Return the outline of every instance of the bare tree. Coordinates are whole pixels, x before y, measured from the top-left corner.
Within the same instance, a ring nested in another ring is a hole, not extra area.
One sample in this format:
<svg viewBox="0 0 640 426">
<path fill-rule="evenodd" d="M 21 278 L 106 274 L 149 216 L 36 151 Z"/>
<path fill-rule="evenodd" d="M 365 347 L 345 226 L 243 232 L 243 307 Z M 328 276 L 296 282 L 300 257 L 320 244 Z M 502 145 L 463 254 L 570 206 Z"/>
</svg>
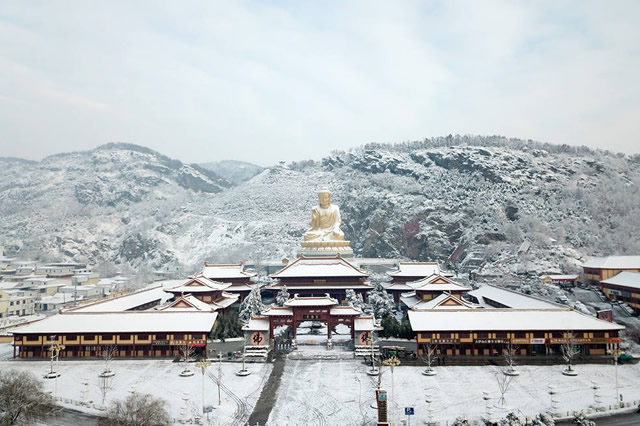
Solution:
<svg viewBox="0 0 640 426">
<path fill-rule="evenodd" d="M 35 420 L 45 418 L 54 414 L 55 408 L 51 395 L 42 390 L 42 383 L 36 378 L 34 374 L 28 371 L 7 370 L 5 371 L 0 371 L 0 425 L 30 424 L 35 422 Z"/>
<path fill-rule="evenodd" d="M 498 402 L 501 406 L 505 406 L 506 402 L 505 395 L 512 380 L 513 380 L 513 376 L 507 375 L 500 371 L 496 371 L 495 375 L 501 396 Z"/>
<path fill-rule="evenodd" d="M 514 359 L 516 355 L 518 350 L 518 346 L 514 345 L 510 342 L 503 351 L 503 355 L 506 363 L 507 369 L 503 371 L 505 375 L 515 376 L 519 375 L 518 371 L 515 368 L 515 363 Z"/>
<path fill-rule="evenodd" d="M 115 401 L 109 408 L 105 416 L 97 423 L 101 426 L 162 426 L 171 424 L 172 420 L 165 408 L 167 406 L 167 402 L 159 398 L 155 398 L 151 395 L 134 392 L 127 397 L 124 401 Z"/>
<path fill-rule="evenodd" d="M 436 350 L 436 346 L 432 345 L 430 343 L 423 346 L 423 352 L 422 359 L 427 365 L 427 367 L 423 373 L 424 375 L 431 376 L 436 374 L 436 371 L 432 367 L 432 365 Z"/>
<path fill-rule="evenodd" d="M 575 344 L 575 338 L 573 332 L 566 332 L 565 335 L 565 342 L 561 345 L 561 349 L 563 358 L 567 364 L 567 367 L 563 370 L 563 374 L 567 375 L 571 375 L 575 376 L 578 373 L 572 368 L 572 364 L 574 357 L 581 352 L 579 346 Z"/>
<path fill-rule="evenodd" d="M 105 346 L 101 347 L 101 355 L 104 362 L 104 371 L 99 375 L 104 376 L 112 376 L 116 374 L 111 370 L 111 364 L 113 360 L 118 353 L 118 348 L 114 345 L 109 346 Z"/>
<path fill-rule="evenodd" d="M 191 345 L 186 344 L 179 346 L 178 350 L 182 361 L 184 365 L 184 368 L 180 374 L 180 376 L 185 377 L 193 376 L 193 372 L 187 368 L 187 363 L 194 354 L 196 349 Z"/>
<path fill-rule="evenodd" d="M 100 375 L 98 378 L 98 387 L 101 395 L 102 407 L 106 407 L 105 402 L 106 404 L 106 398 L 108 394 L 112 387 L 111 388 L 112 379 L 113 375 Z"/>
</svg>

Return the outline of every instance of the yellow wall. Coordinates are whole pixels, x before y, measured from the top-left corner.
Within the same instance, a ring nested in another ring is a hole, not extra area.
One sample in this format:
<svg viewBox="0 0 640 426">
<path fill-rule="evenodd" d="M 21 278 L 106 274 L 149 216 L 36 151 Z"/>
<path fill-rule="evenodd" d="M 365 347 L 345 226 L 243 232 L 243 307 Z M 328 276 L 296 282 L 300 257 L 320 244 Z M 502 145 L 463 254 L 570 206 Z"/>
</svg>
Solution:
<svg viewBox="0 0 640 426">
<path fill-rule="evenodd" d="M 609 270 L 606 269 L 602 270 L 602 280 L 605 280 L 610 278 L 614 276 L 623 271 L 640 272 L 640 269 L 634 269 L 614 270 Z"/>
</svg>

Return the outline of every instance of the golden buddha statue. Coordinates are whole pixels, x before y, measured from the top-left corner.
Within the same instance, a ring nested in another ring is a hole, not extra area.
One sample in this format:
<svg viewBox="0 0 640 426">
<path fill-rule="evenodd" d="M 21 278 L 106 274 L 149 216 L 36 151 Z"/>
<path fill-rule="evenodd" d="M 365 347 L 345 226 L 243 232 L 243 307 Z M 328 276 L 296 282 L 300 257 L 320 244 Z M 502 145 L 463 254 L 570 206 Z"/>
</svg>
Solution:
<svg viewBox="0 0 640 426">
<path fill-rule="evenodd" d="M 319 204 L 312 209 L 312 216 L 309 229 L 304 233 L 304 241 L 344 241 L 344 233 L 340 230 L 341 222 L 339 207 L 331 203 L 331 193 L 327 187 L 323 187 L 318 194 Z"/>
</svg>

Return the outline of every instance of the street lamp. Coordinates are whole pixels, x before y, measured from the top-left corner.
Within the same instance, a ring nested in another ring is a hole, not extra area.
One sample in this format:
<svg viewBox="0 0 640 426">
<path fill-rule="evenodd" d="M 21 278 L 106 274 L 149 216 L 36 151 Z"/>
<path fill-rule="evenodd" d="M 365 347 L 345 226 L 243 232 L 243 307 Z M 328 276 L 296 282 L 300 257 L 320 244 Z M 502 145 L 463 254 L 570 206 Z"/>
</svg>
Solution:
<svg viewBox="0 0 640 426">
<path fill-rule="evenodd" d="M 395 424 L 395 411 L 393 405 L 395 401 L 394 382 L 394 367 L 400 365 L 401 363 L 396 356 L 393 356 L 383 361 L 383 364 L 390 367 L 391 372 L 392 386 L 391 398 L 390 406 L 392 414 L 392 424 Z"/>
<path fill-rule="evenodd" d="M 238 376 L 243 377 L 247 376 L 251 374 L 250 371 L 247 370 L 245 366 L 246 350 L 246 334 L 245 334 L 243 342 L 242 364 L 242 369 L 235 374 Z"/>
<path fill-rule="evenodd" d="M 202 373 L 202 412 L 204 417 L 205 412 L 204 387 L 204 377 L 206 372 L 206 368 L 210 366 L 211 364 L 212 363 L 203 358 L 196 363 L 196 367 L 200 368 Z"/>
<path fill-rule="evenodd" d="M 620 403 L 621 396 L 619 392 L 618 375 L 617 371 L 618 359 L 620 355 L 624 353 L 624 351 L 619 349 L 617 345 L 618 344 L 613 344 L 609 350 L 606 351 L 613 356 L 614 363 L 615 369 L 615 373 L 616 395 L 616 403 Z"/>
<path fill-rule="evenodd" d="M 48 379 L 55 379 L 54 392 L 54 397 L 57 397 L 57 377 L 61 375 L 53 369 L 53 362 L 55 357 L 56 363 L 56 367 L 57 367 L 59 356 L 60 351 L 65 350 L 65 345 L 60 344 L 55 341 L 55 336 L 51 336 L 50 345 L 48 350 L 51 352 L 51 361 L 50 372 L 43 376 Z"/>
</svg>

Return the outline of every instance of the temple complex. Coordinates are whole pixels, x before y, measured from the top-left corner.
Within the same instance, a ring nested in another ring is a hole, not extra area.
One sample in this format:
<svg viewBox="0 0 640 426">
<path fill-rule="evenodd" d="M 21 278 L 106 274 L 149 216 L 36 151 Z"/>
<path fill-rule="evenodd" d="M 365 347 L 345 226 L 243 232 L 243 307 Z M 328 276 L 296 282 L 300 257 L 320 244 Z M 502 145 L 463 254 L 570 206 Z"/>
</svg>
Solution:
<svg viewBox="0 0 640 426">
<path fill-rule="evenodd" d="M 580 313 L 564 305 L 489 285 L 474 289 L 456 282 L 452 276 L 444 273 L 437 262 L 399 262 L 397 270 L 387 273 L 393 281 L 383 285 L 386 291 L 394 296 L 397 306 L 407 310 L 417 354 L 423 354 L 426 348 L 434 348 L 438 356 L 497 356 L 513 346 L 521 356 L 546 356 L 559 354 L 562 344 L 579 345 L 582 355 L 601 356 L 619 347 L 621 325 Z M 175 357 L 181 345 L 197 347 L 200 354 L 207 354 L 208 335 L 215 329 L 218 313 L 238 309 L 239 303 L 259 282 L 254 282 L 257 273 L 245 271 L 243 263 L 218 265 L 205 263 L 202 272 L 181 282 L 157 286 L 123 296 L 69 309 L 46 319 L 15 330 L 14 357 L 46 357 L 48 345 L 54 342 L 66 345 L 61 357 L 97 357 L 106 346 L 116 346 L 119 356 L 136 357 Z M 366 300 L 368 291 L 373 290 L 371 275 L 353 262 L 350 244 L 341 229 L 340 209 L 331 202 L 331 193 L 324 187 L 318 194 L 318 205 L 312 209 L 310 225 L 301 242 L 299 257 L 269 276 L 271 283 L 262 288 L 274 296 L 285 286 L 291 297 L 268 307 L 250 318 L 243 328 L 247 353 L 265 358 L 269 350 L 284 342 L 295 348 L 297 344 L 325 344 L 328 348 L 341 344 L 360 355 L 373 353 L 373 333 L 381 330 L 379 320 L 346 303 L 347 290 L 351 290 Z M 598 281 L 609 297 L 629 297 L 630 303 L 637 299 L 639 272 L 630 272 L 637 259 L 625 258 L 594 261 L 585 265 L 585 276 Z"/>
</svg>

